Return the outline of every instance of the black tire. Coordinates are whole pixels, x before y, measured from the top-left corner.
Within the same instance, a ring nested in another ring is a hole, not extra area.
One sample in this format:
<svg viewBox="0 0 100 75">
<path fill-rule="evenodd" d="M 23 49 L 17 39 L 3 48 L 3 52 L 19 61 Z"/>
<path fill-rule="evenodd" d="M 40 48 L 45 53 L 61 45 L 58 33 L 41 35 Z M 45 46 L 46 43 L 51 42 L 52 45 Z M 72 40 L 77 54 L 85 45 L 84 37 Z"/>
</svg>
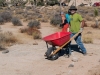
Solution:
<svg viewBox="0 0 100 75">
<path fill-rule="evenodd" d="M 54 55 L 50 56 L 50 54 L 55 50 L 53 49 L 55 48 L 52 47 L 48 48 L 48 49 L 46 53 L 47 59 L 51 60 L 55 60 L 59 58 L 59 53 L 57 53 Z"/>
</svg>

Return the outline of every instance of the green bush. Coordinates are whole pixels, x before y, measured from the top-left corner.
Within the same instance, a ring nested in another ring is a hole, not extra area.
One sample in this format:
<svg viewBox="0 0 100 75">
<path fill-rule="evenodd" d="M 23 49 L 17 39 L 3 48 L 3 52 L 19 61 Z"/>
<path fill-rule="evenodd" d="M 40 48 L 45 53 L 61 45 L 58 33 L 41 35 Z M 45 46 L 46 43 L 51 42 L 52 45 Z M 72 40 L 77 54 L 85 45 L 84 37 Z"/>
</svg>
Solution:
<svg viewBox="0 0 100 75">
<path fill-rule="evenodd" d="M 15 17 L 13 19 L 12 17 L 12 21 L 11 19 L 13 25 L 16 26 L 22 26 L 22 24 L 19 18 Z"/>
<path fill-rule="evenodd" d="M 98 9 L 95 9 L 94 12 L 95 17 L 98 16 Z"/>
<path fill-rule="evenodd" d="M 59 14 L 55 14 L 51 20 L 50 19 L 50 24 L 55 25 L 56 26 L 61 24 L 62 22 L 61 16 Z"/>
</svg>

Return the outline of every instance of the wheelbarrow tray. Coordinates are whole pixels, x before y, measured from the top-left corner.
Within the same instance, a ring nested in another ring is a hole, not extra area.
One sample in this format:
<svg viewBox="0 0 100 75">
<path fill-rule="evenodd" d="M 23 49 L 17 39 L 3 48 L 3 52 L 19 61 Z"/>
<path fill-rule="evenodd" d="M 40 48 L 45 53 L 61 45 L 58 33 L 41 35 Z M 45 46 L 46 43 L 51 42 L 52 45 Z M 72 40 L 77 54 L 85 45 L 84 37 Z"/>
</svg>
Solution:
<svg viewBox="0 0 100 75">
<path fill-rule="evenodd" d="M 43 38 L 44 41 L 51 45 L 56 46 L 61 46 L 65 43 L 70 40 L 70 34 L 72 33 L 68 32 L 58 32 L 47 36 Z"/>
</svg>

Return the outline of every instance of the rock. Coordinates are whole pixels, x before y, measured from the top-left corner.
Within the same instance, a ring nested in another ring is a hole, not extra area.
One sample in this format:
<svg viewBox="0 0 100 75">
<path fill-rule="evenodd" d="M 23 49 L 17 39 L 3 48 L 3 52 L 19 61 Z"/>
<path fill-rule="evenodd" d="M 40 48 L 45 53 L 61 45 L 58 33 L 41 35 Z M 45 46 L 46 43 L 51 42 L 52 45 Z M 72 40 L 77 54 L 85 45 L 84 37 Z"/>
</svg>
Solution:
<svg viewBox="0 0 100 75">
<path fill-rule="evenodd" d="M 78 62 L 78 58 L 74 57 L 72 59 L 73 62 Z"/>
<path fill-rule="evenodd" d="M 36 42 L 34 42 L 33 45 L 38 45 L 38 43 Z"/>
<path fill-rule="evenodd" d="M 67 67 L 75 67 L 73 66 L 75 65 L 71 64 Z"/>
<path fill-rule="evenodd" d="M 1 52 L 4 54 L 9 53 L 9 50 L 5 50 Z"/>
<path fill-rule="evenodd" d="M 100 63 L 100 60 L 99 61 Z"/>
</svg>

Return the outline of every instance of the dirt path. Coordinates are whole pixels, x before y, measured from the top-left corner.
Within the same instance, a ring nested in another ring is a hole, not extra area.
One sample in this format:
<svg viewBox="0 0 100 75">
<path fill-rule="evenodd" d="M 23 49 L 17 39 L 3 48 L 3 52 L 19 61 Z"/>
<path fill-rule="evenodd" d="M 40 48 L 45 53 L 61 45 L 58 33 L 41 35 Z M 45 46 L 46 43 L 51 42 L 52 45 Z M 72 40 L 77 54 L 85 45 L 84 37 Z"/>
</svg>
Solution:
<svg viewBox="0 0 100 75">
<path fill-rule="evenodd" d="M 77 52 L 73 52 L 70 58 L 66 58 L 63 56 L 62 56 L 58 59 L 54 61 L 52 61 L 45 59 L 44 54 L 47 49 L 44 41 L 42 40 L 38 40 L 38 45 L 33 45 L 33 41 L 30 41 L 24 44 L 19 44 L 9 47 L 8 49 L 10 52 L 6 54 L 2 54 L 2 52 L 0 52 L 0 75 L 87 75 L 88 70 L 90 70 L 94 67 L 100 64 L 99 59 L 100 61 L 100 45 L 98 44 L 85 44 L 86 49 L 87 47 L 88 54 L 87 56 L 83 56 L 81 53 Z M 46 23 L 42 23 L 42 29 L 40 29 L 42 33 L 42 35 L 43 37 L 50 34 L 55 32 L 56 28 L 55 28 L 51 26 Z M 72 60 L 73 58 L 77 58 L 78 61 L 77 62 L 73 62 Z M 71 64 L 75 65 L 73 66 L 75 67 L 67 67 Z"/>
</svg>

